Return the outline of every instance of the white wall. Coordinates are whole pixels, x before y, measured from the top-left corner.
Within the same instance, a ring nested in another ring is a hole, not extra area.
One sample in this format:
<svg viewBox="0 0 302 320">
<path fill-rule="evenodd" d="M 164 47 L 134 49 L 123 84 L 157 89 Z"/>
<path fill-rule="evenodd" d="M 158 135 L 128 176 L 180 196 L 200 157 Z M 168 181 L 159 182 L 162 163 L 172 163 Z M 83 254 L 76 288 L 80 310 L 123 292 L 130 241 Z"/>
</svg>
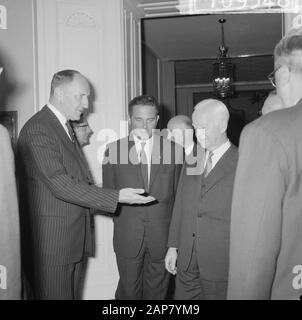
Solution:
<svg viewBox="0 0 302 320">
<path fill-rule="evenodd" d="M 90 80 L 94 90 L 94 99 L 88 121 L 94 132 L 89 145 L 84 150 L 96 183 L 101 184 L 101 152 L 104 148 L 105 144 L 101 136 L 102 130 L 107 128 L 116 131 L 116 138 L 125 135 L 126 127 L 120 133 L 120 122 L 127 119 L 126 101 L 140 91 L 140 57 L 139 48 L 140 44 L 139 25 L 135 22 L 133 13 L 122 0 L 37 0 L 37 39 L 38 61 L 39 95 L 39 106 L 47 102 L 51 78 L 56 71 L 69 68 L 79 70 Z M 87 276 L 84 299 L 113 299 L 118 279 L 118 274 L 112 242 L 113 232 L 113 219 L 99 215 L 96 219 L 96 257 L 90 260 Z"/>
</svg>

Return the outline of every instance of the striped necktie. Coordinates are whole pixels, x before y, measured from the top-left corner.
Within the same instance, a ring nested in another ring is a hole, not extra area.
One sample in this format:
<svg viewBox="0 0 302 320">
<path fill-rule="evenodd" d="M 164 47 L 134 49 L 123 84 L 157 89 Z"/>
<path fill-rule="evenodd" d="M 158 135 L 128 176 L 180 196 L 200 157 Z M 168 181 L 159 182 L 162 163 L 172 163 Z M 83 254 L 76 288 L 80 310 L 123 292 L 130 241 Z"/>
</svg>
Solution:
<svg viewBox="0 0 302 320">
<path fill-rule="evenodd" d="M 70 138 L 73 143 L 75 142 L 75 134 L 73 129 L 70 123 L 70 121 L 67 121 L 66 123 L 66 127 L 67 127 Z"/>
<path fill-rule="evenodd" d="M 204 175 L 206 178 L 212 169 L 212 160 L 213 152 L 211 151 L 209 151 L 206 164 L 204 172 Z"/>
</svg>

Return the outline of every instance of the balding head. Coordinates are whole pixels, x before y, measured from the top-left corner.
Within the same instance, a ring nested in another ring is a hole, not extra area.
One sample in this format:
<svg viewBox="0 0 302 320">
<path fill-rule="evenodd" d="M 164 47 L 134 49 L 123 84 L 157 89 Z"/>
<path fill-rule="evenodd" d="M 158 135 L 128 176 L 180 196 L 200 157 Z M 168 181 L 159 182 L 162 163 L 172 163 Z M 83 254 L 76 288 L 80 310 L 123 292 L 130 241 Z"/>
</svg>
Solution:
<svg viewBox="0 0 302 320">
<path fill-rule="evenodd" d="M 192 129 L 192 123 L 191 118 L 185 115 L 178 115 L 170 119 L 167 125 L 167 128 L 171 131 L 173 131 L 175 129 Z"/>
<path fill-rule="evenodd" d="M 188 116 L 184 115 L 177 115 L 169 120 L 168 125 L 167 123 L 167 128 L 169 132 L 169 138 L 184 147 L 187 147 L 193 144 L 193 131 L 192 122 L 190 118 Z"/>
<path fill-rule="evenodd" d="M 214 150 L 222 144 L 227 141 L 226 131 L 227 129 L 229 117 L 229 113 L 227 108 L 221 101 L 213 99 L 207 99 L 200 102 L 195 106 L 192 118 L 193 127 L 195 128 L 196 132 L 196 136 L 198 140 L 202 147 L 210 150 Z"/>
<path fill-rule="evenodd" d="M 270 112 L 284 108 L 281 98 L 279 97 L 275 91 L 271 92 L 270 93 L 264 102 L 262 109 L 262 115 L 264 115 Z"/>
</svg>

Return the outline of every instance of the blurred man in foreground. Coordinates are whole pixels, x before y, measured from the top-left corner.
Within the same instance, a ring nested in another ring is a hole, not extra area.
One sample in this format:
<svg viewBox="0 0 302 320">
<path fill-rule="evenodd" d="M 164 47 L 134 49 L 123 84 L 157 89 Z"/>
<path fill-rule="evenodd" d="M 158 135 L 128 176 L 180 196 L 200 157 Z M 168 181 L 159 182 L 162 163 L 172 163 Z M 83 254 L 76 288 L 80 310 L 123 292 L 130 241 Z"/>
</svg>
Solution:
<svg viewBox="0 0 302 320">
<path fill-rule="evenodd" d="M 302 201 L 302 182 L 301 178 L 302 166 L 302 67 L 302 28 L 294 29 L 284 36 L 276 46 L 274 52 L 275 68 L 269 78 L 277 89 L 277 93 L 288 108 L 273 112 L 255 121 L 246 127 L 241 136 L 239 152 L 239 161 L 235 181 L 231 221 L 230 263 L 228 295 L 228 299 L 300 299 L 302 292 Z"/>
</svg>

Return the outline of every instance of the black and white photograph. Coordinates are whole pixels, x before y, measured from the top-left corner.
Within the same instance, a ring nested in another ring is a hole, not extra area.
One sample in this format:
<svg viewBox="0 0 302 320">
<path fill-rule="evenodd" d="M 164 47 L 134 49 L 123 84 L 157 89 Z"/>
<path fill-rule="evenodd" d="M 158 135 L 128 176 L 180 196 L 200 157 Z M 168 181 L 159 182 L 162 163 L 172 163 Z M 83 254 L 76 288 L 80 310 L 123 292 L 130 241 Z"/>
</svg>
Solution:
<svg viewBox="0 0 302 320">
<path fill-rule="evenodd" d="M 302 300 L 302 0 L 0 0 L 0 306 L 4 300 L 67 300 L 92 300 L 98 304 L 98 317 L 183 316 L 201 317 L 204 303 L 209 300 Z"/>
</svg>

